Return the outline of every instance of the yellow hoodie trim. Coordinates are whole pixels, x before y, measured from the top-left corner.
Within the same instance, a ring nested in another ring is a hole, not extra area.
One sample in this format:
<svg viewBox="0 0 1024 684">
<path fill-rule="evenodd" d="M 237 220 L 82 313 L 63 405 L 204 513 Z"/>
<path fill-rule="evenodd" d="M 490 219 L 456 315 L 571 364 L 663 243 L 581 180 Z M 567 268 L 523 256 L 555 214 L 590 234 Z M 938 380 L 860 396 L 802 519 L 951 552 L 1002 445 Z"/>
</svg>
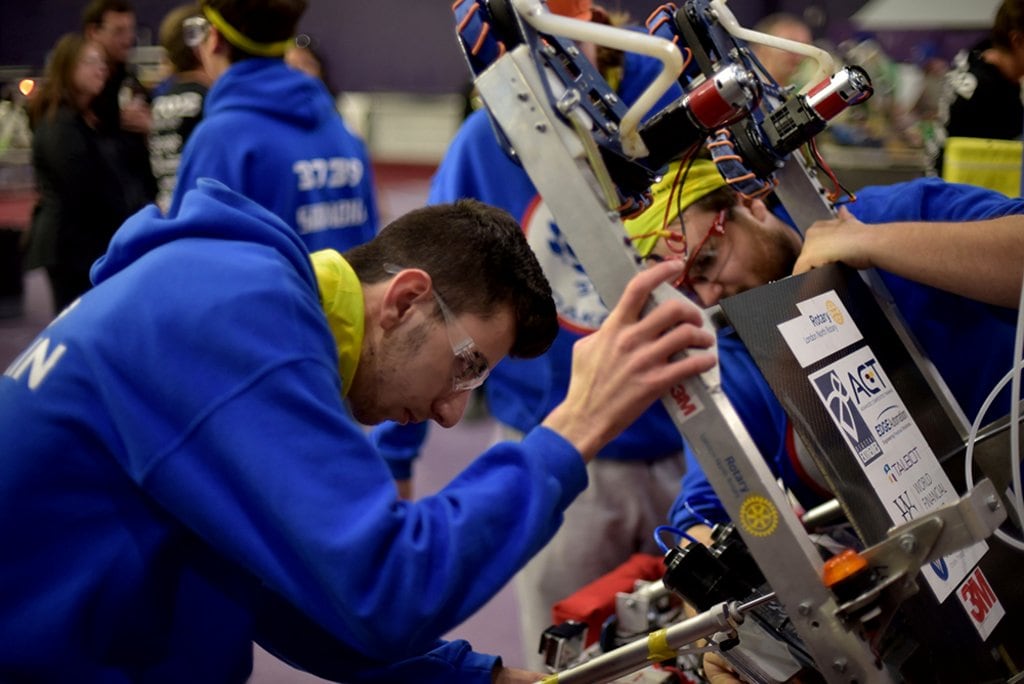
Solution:
<svg viewBox="0 0 1024 684">
<path fill-rule="evenodd" d="M 335 250 L 327 249 L 312 253 L 310 256 L 319 286 L 321 303 L 336 344 L 340 376 L 342 381 L 342 397 L 347 396 L 359 362 L 365 330 L 365 312 L 362 286 L 355 272 L 345 259 Z"/>
</svg>

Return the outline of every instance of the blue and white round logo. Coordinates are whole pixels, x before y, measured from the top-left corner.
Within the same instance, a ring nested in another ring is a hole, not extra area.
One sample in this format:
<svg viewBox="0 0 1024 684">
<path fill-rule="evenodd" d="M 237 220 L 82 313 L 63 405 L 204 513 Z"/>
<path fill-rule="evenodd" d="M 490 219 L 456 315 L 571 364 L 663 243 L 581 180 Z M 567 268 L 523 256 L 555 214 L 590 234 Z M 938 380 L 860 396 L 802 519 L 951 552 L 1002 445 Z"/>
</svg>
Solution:
<svg viewBox="0 0 1024 684">
<path fill-rule="evenodd" d="M 562 327 L 577 334 L 587 334 L 597 329 L 605 319 L 609 312 L 564 236 L 556 224 L 550 211 L 539 195 L 529 203 L 521 222 L 529 243 L 549 281 Z"/>
</svg>

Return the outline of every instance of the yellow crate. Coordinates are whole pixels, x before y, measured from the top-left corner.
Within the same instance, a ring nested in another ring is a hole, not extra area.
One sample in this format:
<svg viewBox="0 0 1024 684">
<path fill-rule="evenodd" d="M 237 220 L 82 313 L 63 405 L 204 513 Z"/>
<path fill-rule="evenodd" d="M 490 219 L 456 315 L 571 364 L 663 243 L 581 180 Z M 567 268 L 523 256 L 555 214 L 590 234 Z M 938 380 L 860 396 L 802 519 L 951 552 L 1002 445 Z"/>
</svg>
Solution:
<svg viewBox="0 0 1024 684">
<path fill-rule="evenodd" d="M 979 138 L 953 137 L 947 139 L 944 155 L 942 175 L 947 181 L 963 183 L 989 188 L 1013 197 L 1021 195 L 1022 142 Z"/>
</svg>

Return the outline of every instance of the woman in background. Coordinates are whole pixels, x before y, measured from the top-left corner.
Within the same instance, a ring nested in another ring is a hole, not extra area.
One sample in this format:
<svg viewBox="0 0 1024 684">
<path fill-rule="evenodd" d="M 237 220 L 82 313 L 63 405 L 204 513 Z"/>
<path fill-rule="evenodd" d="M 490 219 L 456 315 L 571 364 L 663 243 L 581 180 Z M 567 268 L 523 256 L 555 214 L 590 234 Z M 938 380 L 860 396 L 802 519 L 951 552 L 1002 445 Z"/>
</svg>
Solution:
<svg viewBox="0 0 1024 684">
<path fill-rule="evenodd" d="M 101 46 L 76 34 L 66 34 L 58 40 L 48 60 L 42 86 L 29 102 L 29 116 L 33 132 L 32 159 L 39 199 L 33 213 L 26 268 L 45 267 L 50 282 L 55 315 L 91 287 L 89 270 L 93 262 L 104 253 L 113 234 L 129 214 L 117 175 L 108 159 L 110 149 L 102 144 L 97 130 L 98 120 L 92 106 L 109 77 L 106 56 Z"/>
</svg>

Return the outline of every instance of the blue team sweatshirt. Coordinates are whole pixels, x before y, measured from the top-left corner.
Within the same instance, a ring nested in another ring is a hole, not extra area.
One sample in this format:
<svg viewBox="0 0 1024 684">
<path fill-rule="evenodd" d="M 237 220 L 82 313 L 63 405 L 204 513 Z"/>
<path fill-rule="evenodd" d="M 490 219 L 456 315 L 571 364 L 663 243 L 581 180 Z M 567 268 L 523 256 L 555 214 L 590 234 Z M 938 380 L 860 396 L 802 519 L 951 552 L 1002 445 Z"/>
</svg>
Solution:
<svg viewBox="0 0 1024 684">
<path fill-rule="evenodd" d="M 244 682 L 251 668 L 252 639 L 302 668 L 343 681 L 489 682 L 495 658 L 473 653 L 463 641 L 444 644 L 436 640 L 485 603 L 554 532 L 564 509 L 586 484 L 585 468 L 576 450 L 558 435 L 540 427 L 519 444 L 507 443 L 489 450 L 437 495 L 412 504 L 398 499 L 389 471 L 342 405 L 336 346 L 322 311 L 308 253 L 296 234 L 272 214 L 211 180 L 186 196 L 176 217 L 164 219 L 154 205 L 128 219 L 92 272 L 96 286 L 52 323 L 0 378 L 0 509 L 0 681 L 153 682 Z"/>
<path fill-rule="evenodd" d="M 322 82 L 287 66 L 281 59 L 251 58 L 233 64 L 214 84 L 205 98 L 203 120 L 189 138 L 179 166 L 176 189 L 169 212 L 172 216 L 180 209 L 183 194 L 194 187 L 200 177 L 214 178 L 272 211 L 299 233 L 310 251 L 331 248 L 340 252 L 370 239 L 376 232 L 378 219 L 370 161 L 364 143 L 347 128 Z"/>
</svg>

